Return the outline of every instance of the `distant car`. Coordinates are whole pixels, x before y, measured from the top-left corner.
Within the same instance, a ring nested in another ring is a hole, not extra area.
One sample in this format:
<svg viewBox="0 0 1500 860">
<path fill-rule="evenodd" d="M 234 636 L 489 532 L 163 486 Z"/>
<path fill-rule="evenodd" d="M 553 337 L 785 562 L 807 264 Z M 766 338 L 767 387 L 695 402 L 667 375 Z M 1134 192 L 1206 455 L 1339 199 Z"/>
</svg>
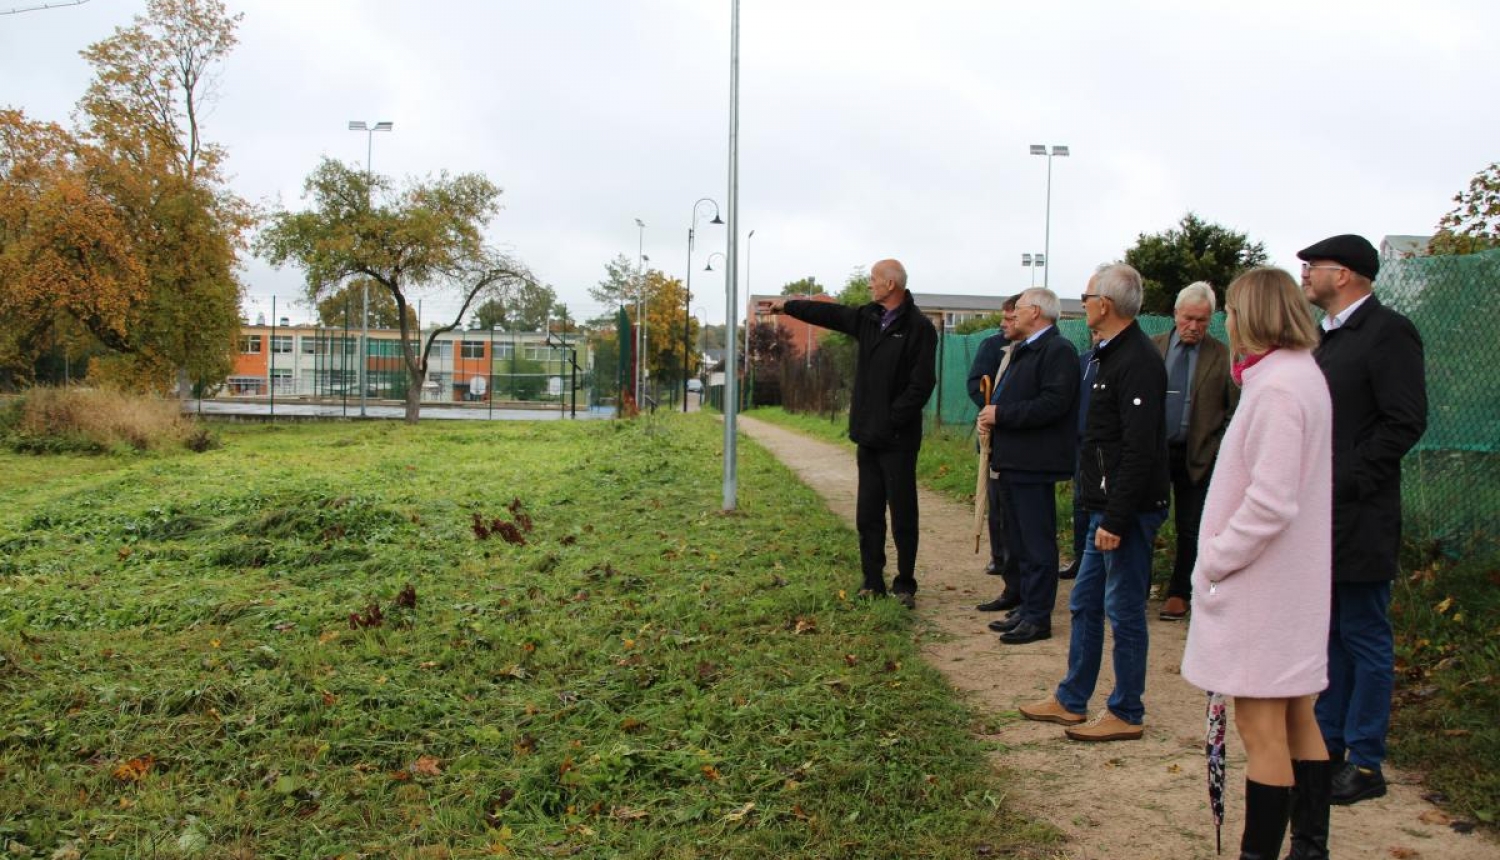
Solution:
<svg viewBox="0 0 1500 860">
<path fill-rule="evenodd" d="M 687 388 L 688 392 L 701 393 L 703 388 L 703 384 L 701 380 L 696 378 L 690 378 L 687 382 Z"/>
</svg>

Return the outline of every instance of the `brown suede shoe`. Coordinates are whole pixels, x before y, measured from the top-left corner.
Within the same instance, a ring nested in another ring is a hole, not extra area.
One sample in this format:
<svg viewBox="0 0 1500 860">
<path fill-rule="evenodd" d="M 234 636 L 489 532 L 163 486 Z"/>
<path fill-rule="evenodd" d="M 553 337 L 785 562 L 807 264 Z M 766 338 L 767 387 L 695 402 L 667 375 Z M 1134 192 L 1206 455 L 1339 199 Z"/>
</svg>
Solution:
<svg viewBox="0 0 1500 860">
<path fill-rule="evenodd" d="M 1025 719 L 1036 721 L 1049 722 L 1067 725 L 1077 725 L 1086 721 L 1086 715 L 1067 711 L 1053 695 L 1044 700 L 1020 706 L 1018 710 Z"/>
<path fill-rule="evenodd" d="M 1174 596 L 1167 599 L 1159 613 L 1159 619 L 1170 621 L 1182 620 L 1186 618 L 1189 609 L 1188 602 L 1183 598 Z"/>
<path fill-rule="evenodd" d="M 1140 739 L 1143 735 L 1144 726 L 1126 722 L 1106 709 L 1103 715 L 1088 725 L 1067 729 L 1065 733 L 1072 740 L 1086 742 L 1096 742 Z"/>
</svg>

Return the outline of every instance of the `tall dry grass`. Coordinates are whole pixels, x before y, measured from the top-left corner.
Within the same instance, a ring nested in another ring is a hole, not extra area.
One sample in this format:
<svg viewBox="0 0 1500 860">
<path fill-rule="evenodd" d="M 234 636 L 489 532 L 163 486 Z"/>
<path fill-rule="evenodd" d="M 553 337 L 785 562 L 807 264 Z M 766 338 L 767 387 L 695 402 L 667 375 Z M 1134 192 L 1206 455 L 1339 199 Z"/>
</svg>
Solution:
<svg viewBox="0 0 1500 860">
<path fill-rule="evenodd" d="M 184 443 L 195 433 L 192 423 L 182 415 L 177 401 L 147 395 L 133 394 L 113 390 L 72 387 L 38 387 L 30 390 L 14 405 L 6 423 L 12 447 L 27 451 L 109 451 L 124 448 L 145 451 Z"/>
</svg>

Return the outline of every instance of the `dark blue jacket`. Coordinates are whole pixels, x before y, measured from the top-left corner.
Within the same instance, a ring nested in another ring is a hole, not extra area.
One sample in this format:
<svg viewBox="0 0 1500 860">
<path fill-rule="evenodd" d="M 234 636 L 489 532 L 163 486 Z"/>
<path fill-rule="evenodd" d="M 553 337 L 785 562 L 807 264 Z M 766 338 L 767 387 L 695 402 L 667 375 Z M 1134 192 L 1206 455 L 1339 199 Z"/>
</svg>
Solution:
<svg viewBox="0 0 1500 860">
<path fill-rule="evenodd" d="M 1022 482 L 1046 482 L 1068 480 L 1074 473 L 1077 441 L 1076 430 L 1080 377 L 1078 356 L 1074 345 L 1053 326 L 1031 343 L 1017 342 L 1012 348 L 1012 358 L 991 400 L 995 407 L 995 422 L 991 438 L 991 467 L 1007 480 Z"/>
<path fill-rule="evenodd" d="M 858 354 L 850 407 L 849 438 L 857 444 L 892 450 L 915 450 L 920 449 L 924 408 L 935 386 L 936 329 L 928 317 L 916 306 L 908 290 L 901 312 L 884 331 L 879 327 L 885 308 L 874 302 L 857 308 L 833 303 L 791 299 L 784 304 L 784 312 L 793 318 L 849 335 L 857 341 Z"/>
<path fill-rule="evenodd" d="M 987 404 L 981 390 L 981 379 L 989 375 L 993 386 L 995 373 L 1002 359 L 1004 349 L 1009 343 L 1002 334 L 998 333 L 984 339 L 981 343 L 971 364 L 967 380 L 967 388 L 970 399 L 976 406 L 981 408 Z"/>
</svg>

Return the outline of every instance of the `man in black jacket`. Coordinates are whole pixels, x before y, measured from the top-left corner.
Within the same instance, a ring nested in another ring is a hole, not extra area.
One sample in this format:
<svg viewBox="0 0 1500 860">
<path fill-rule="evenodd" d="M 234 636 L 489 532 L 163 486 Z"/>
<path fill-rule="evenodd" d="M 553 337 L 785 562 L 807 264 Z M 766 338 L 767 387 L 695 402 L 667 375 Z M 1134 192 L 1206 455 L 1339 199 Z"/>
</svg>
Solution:
<svg viewBox="0 0 1500 860">
<path fill-rule="evenodd" d="M 1011 358 L 988 405 L 978 414 L 978 432 L 991 434 L 991 467 L 1004 486 L 1006 546 L 1017 557 L 1022 605 L 1005 620 L 990 624 L 1005 644 L 1021 644 L 1050 638 L 1051 616 L 1058 586 L 1058 556 L 1056 533 L 1055 484 L 1072 476 L 1076 450 L 1075 424 L 1078 406 L 1079 367 L 1077 351 L 1055 326 L 1061 308 L 1057 296 L 1048 289 L 1032 288 L 1022 293 L 1016 305 Z"/>
<path fill-rule="evenodd" d="M 983 572 L 1002 577 L 1003 589 L 997 598 L 978 605 L 976 609 L 983 612 L 1009 611 L 1018 607 L 1021 601 L 1018 569 L 1015 557 L 1007 550 L 1005 517 L 1006 501 L 998 474 L 986 466 L 987 524 L 991 558 Z M 1016 314 L 1017 293 L 1002 304 L 1001 331 L 983 340 L 971 365 L 967 381 L 967 388 L 970 399 L 980 410 L 989 404 L 981 387 L 981 380 L 987 376 L 993 385 L 1010 361 Z"/>
<path fill-rule="evenodd" d="M 873 302 L 858 308 L 803 300 L 774 300 L 763 304 L 764 313 L 786 313 L 796 319 L 849 335 L 857 341 L 858 349 L 849 420 L 849 438 L 857 444 L 858 485 L 856 511 L 863 579 L 861 594 L 873 596 L 886 594 L 885 576 L 886 508 L 890 510 L 891 530 L 897 550 L 897 572 L 890 589 L 906 607 L 915 607 L 915 564 L 918 546 L 916 465 L 922 437 L 923 409 L 935 386 L 936 331 L 930 320 L 921 312 L 906 289 L 907 273 L 900 262 L 889 258 L 872 265 L 869 281 Z"/>
<path fill-rule="evenodd" d="M 1405 316 L 1383 306 L 1371 291 L 1380 261 L 1375 250 L 1363 236 L 1340 234 L 1301 250 L 1303 293 L 1324 312 L 1322 341 L 1315 355 L 1329 385 L 1334 414 L 1333 597 L 1329 647 L 1328 686 L 1318 699 L 1315 712 L 1333 760 L 1347 759 L 1332 777 L 1332 802 L 1349 804 L 1386 794 L 1382 766 L 1394 681 L 1393 633 L 1387 616 L 1393 579 L 1397 576 L 1401 523 L 1400 461 L 1426 430 L 1427 408 L 1422 339 Z"/>
<path fill-rule="evenodd" d="M 1126 264 L 1114 264 L 1101 268 L 1090 280 L 1082 296 L 1088 326 L 1102 338 L 1094 356 L 1099 366 L 1092 387 L 1078 475 L 1083 506 L 1091 513 L 1084 558 L 1070 597 L 1072 624 L 1067 673 L 1052 697 L 1019 708 L 1025 718 L 1069 725 L 1067 737 L 1081 741 L 1133 740 L 1142 737 L 1148 639 L 1146 616 L 1153 542 L 1168 509 L 1169 485 L 1164 415 L 1166 369 L 1154 345 L 1136 323 L 1143 292 L 1140 274 Z M 1108 710 L 1095 723 L 1082 727 L 1101 666 L 1104 617 L 1108 617 L 1114 636 L 1115 687 L 1107 702 Z"/>
</svg>

